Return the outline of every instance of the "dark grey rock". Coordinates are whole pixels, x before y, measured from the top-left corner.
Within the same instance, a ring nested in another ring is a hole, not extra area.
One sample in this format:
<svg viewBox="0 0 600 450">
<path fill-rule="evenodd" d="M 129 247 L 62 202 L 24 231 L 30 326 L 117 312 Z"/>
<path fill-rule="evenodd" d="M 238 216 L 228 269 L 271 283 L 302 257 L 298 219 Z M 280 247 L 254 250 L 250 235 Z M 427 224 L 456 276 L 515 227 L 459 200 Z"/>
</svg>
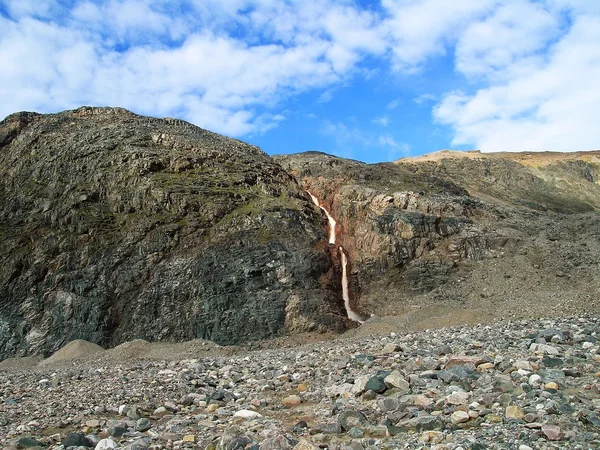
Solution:
<svg viewBox="0 0 600 450">
<path fill-rule="evenodd" d="M 25 448 L 38 447 L 42 447 L 43 445 L 40 441 L 35 438 L 31 437 L 22 437 L 17 440 L 16 444 L 17 448 Z"/>
<path fill-rule="evenodd" d="M 113 426 L 115 427 L 110 427 L 108 430 L 109 435 L 116 438 L 123 436 L 124 434 L 128 432 L 128 428 L 121 426 Z"/>
<path fill-rule="evenodd" d="M 427 415 L 423 415 L 410 419 L 404 420 L 396 424 L 397 429 L 403 432 L 413 431 L 417 432 L 433 430 L 441 428 L 443 425 L 442 421 L 436 416 Z"/>
<path fill-rule="evenodd" d="M 19 113 L 0 121 L 0 251 L 6 262 L 0 269 L 0 311 L 4 328 L 0 332 L 0 358 L 33 354 L 50 354 L 72 340 L 83 339 L 109 348 L 133 339 L 182 341 L 201 338 L 227 345 L 272 337 L 288 332 L 343 330 L 345 326 L 337 278 L 330 280 L 324 275 L 333 268 L 333 258 L 319 244 L 327 242 L 325 218 L 298 183 L 279 164 L 255 146 L 214 134 L 182 121 L 142 117 L 120 108 L 83 108 L 50 115 Z M 27 331 L 36 329 L 36 340 L 26 339 Z M 35 253 L 27 246 L 35 241 Z"/>
<path fill-rule="evenodd" d="M 143 432 L 148 430 L 152 427 L 150 420 L 147 418 L 141 418 L 136 421 L 135 428 L 135 430 L 138 431 Z"/>
<path fill-rule="evenodd" d="M 369 379 L 365 387 L 365 391 L 371 390 L 376 393 L 381 393 L 385 392 L 388 388 L 384 382 L 380 377 L 376 376 L 374 376 Z"/>
<path fill-rule="evenodd" d="M 150 444 L 148 440 L 141 438 L 143 439 L 138 439 L 133 442 L 130 444 L 123 447 L 123 450 L 148 450 L 150 446 Z"/>
<path fill-rule="evenodd" d="M 343 431 L 339 423 L 326 423 L 324 424 L 318 424 L 311 428 L 311 434 L 321 433 L 328 434 L 339 434 Z"/>
<path fill-rule="evenodd" d="M 547 357 L 547 358 L 542 359 L 542 361 L 541 361 L 544 366 L 548 368 L 552 368 L 561 367 L 564 363 L 562 359 L 558 358 Z"/>
<path fill-rule="evenodd" d="M 363 429 L 359 427 L 355 426 L 356 427 L 352 427 L 348 432 L 348 435 L 353 438 L 361 438 L 363 437 L 365 433 Z"/>
<path fill-rule="evenodd" d="M 357 411 L 348 410 L 341 413 L 338 417 L 337 422 L 340 426 L 343 431 L 347 431 L 356 426 L 358 427 L 365 426 L 370 424 L 367 418 L 361 411 Z"/>
<path fill-rule="evenodd" d="M 600 417 L 598 413 L 594 412 L 589 412 L 585 417 L 585 421 L 595 427 L 600 428 Z"/>
<path fill-rule="evenodd" d="M 92 447 L 92 443 L 87 439 L 83 433 L 72 432 L 63 440 L 62 445 L 67 448 L 68 447 Z"/>
<path fill-rule="evenodd" d="M 477 378 L 477 374 L 471 367 L 463 365 L 459 365 L 448 369 L 442 370 L 437 373 L 437 378 L 440 379 L 446 383 L 456 382 L 467 379 L 473 379 Z"/>
<path fill-rule="evenodd" d="M 557 369 L 540 369 L 538 372 L 544 381 L 551 381 L 564 379 L 566 375 L 565 374 L 563 370 Z"/>
<path fill-rule="evenodd" d="M 366 401 L 368 401 L 373 400 L 377 398 L 377 393 L 374 391 L 370 389 L 369 389 L 362 395 L 362 399 Z"/>
</svg>

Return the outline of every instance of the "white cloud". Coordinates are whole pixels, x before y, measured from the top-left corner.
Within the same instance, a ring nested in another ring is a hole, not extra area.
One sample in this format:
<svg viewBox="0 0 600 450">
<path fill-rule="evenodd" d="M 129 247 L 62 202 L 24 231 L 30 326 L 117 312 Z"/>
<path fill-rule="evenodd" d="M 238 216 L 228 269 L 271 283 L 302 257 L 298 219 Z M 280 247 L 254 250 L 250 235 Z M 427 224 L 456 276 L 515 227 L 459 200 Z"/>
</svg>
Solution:
<svg viewBox="0 0 600 450">
<path fill-rule="evenodd" d="M 396 109 L 397 107 L 401 105 L 402 101 L 399 99 L 395 99 L 391 101 L 386 105 L 386 107 L 387 109 L 392 110 Z"/>
<path fill-rule="evenodd" d="M 475 143 L 482 151 L 579 150 L 598 148 L 600 143 L 600 128 L 593 124 L 600 115 L 600 86 L 597 81 L 600 77 L 600 17 L 577 15 L 570 31 L 550 49 L 546 62 L 530 72 L 518 75 L 503 83 L 496 84 L 469 95 L 459 92 L 449 94 L 434 110 L 435 117 L 441 122 L 450 125 L 456 130 L 455 145 Z"/>
<path fill-rule="evenodd" d="M 374 118 L 372 121 L 372 123 L 384 127 L 388 127 L 391 122 L 390 118 L 387 116 L 379 116 L 381 117 Z"/>
<path fill-rule="evenodd" d="M 60 8 L 56 0 L 39 0 L 35 1 L 17 0 L 4 0 L 3 2 L 7 10 L 11 17 L 18 18 L 32 16 L 40 18 L 48 17 L 52 12 Z"/>
<path fill-rule="evenodd" d="M 553 15 L 540 4 L 522 0 L 516 0 L 498 8 L 488 17 L 483 20 L 471 23 L 460 36 L 456 48 L 456 66 L 457 70 L 469 77 L 476 77 L 483 76 L 504 78 L 511 72 L 515 71 L 514 65 L 529 67 L 541 63 L 541 58 L 534 54 L 547 45 L 548 41 L 556 37 L 560 32 L 558 17 Z M 531 58 L 528 62 L 525 58 Z"/>
<path fill-rule="evenodd" d="M 436 100 L 437 97 L 434 95 L 429 93 L 425 93 L 418 96 L 413 99 L 413 102 L 419 105 L 430 102 Z"/>
<path fill-rule="evenodd" d="M 429 58 L 445 54 L 447 50 L 447 45 L 466 24 L 485 16 L 497 5 L 498 0 L 463 0 L 456 2 L 444 0 L 382 0 L 382 4 L 389 17 L 385 24 L 392 42 L 393 66 L 397 71 L 414 72 L 421 70 L 422 66 Z"/>
<path fill-rule="evenodd" d="M 290 45 L 266 41 L 254 42 L 220 33 L 214 33 L 205 27 L 191 32 L 198 25 L 188 21 L 183 24 L 184 16 L 168 16 L 152 3 L 135 0 L 113 0 L 99 5 L 89 2 L 79 2 L 62 24 L 23 17 L 13 20 L 1 18 L 0 51 L 3 61 L 0 71 L 2 98 L 10 99 L 0 105 L 1 116 L 23 109 L 51 111 L 87 104 L 123 106 L 144 114 L 182 117 L 219 132 L 241 136 L 263 131 L 277 125 L 277 112 L 272 110 L 284 99 L 304 90 L 332 86 L 351 71 L 358 60 L 353 54 L 373 45 L 356 42 L 356 38 L 337 29 L 334 22 L 327 38 L 304 35 L 299 30 L 294 37 L 302 43 Z M 168 46 L 162 43 L 164 39 L 178 39 L 178 27 L 187 32 L 182 41 Z M 367 27 L 369 18 L 346 11 L 348 18 L 363 21 Z M 237 7 L 246 7 L 248 3 L 240 2 L 222 14 L 237 14 Z M 335 55 L 338 48 L 351 53 L 348 60 Z M 331 33 L 341 37 L 339 42 L 331 39 Z M 36 3 L 24 1 L 22 5 L 32 5 Z"/>
<path fill-rule="evenodd" d="M 600 147 L 600 136 L 594 118 L 600 115 L 598 84 L 600 60 L 600 1 L 594 0 L 388 0 L 367 8 L 352 0 L 197 0 L 175 1 L 143 0 L 71 0 L 1 0 L 8 17 L 0 16 L 0 117 L 18 110 L 54 111 L 84 104 L 122 106 L 143 114 L 180 117 L 221 133 L 243 136 L 264 132 L 284 120 L 280 112 L 289 98 L 314 89 L 323 101 L 333 100 L 333 91 L 361 77 L 366 85 L 374 73 L 387 73 L 392 82 L 403 82 L 421 71 L 433 70 L 440 78 L 453 71 L 460 89 L 440 95 L 439 91 L 415 82 L 418 90 L 428 92 L 413 99 L 405 94 L 382 105 L 374 124 L 387 127 L 393 119 L 393 111 L 401 104 L 409 108 L 443 98 L 433 109 L 434 119 L 455 130 L 454 145 L 473 145 L 486 150 L 574 149 Z M 368 130 L 369 120 L 364 118 L 363 128 L 333 119 L 321 130 L 340 137 L 338 141 L 370 147 L 401 148 L 392 137 Z"/>
</svg>

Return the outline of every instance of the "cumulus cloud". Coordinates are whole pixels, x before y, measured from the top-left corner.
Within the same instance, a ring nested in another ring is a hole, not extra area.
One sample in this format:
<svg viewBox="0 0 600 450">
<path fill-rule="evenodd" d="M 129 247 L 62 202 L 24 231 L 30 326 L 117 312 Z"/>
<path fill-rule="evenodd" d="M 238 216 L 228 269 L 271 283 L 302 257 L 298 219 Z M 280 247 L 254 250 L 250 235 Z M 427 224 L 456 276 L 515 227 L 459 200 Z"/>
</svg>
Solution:
<svg viewBox="0 0 600 450">
<path fill-rule="evenodd" d="M 307 90 L 332 86 L 351 75 L 363 52 L 377 51 L 384 44 L 374 35 L 362 40 L 357 36 L 375 20 L 370 13 L 323 2 L 303 2 L 299 8 L 307 21 L 292 20 L 295 5 L 284 2 L 215 2 L 207 15 L 247 21 L 249 16 L 263 18 L 251 22 L 241 36 L 205 23 L 206 2 L 189 3 L 188 10 L 177 9 L 183 2 L 172 2 L 168 9 L 163 2 L 132 0 L 113 0 L 106 2 L 80 1 L 51 20 L 41 17 L 58 6 L 51 2 L 46 6 L 35 1 L 19 0 L 7 4 L 8 17 L 0 17 L 0 54 L 5 62 L 0 68 L 2 98 L 9 99 L 0 106 L 0 116 L 24 109 L 51 111 L 87 104 L 123 106 L 140 113 L 181 117 L 216 131 L 237 136 L 263 132 L 277 125 L 279 115 L 275 108 L 286 98 Z M 280 11 L 272 5 L 282 6 L 282 21 L 273 20 Z M 280 29 L 286 18 L 292 29 Z M 258 30 L 262 19 L 266 29 Z M 358 25 L 353 28 L 348 25 L 355 20 Z M 280 24 L 269 30 L 268 24 Z"/>
<path fill-rule="evenodd" d="M 373 73 L 384 72 L 392 80 L 414 79 L 427 70 L 452 71 L 461 89 L 383 101 L 374 121 L 365 120 L 362 127 L 391 125 L 397 105 L 432 107 L 432 118 L 455 132 L 453 144 L 478 147 L 484 150 L 564 150 L 600 147 L 600 137 L 593 119 L 600 114 L 598 83 L 600 76 L 600 3 L 596 0 L 464 0 L 456 3 L 445 0 L 382 0 L 367 7 L 355 0 L 71 0 L 0 0 L 0 117 L 18 110 L 54 111 L 86 104 L 122 106 L 143 114 L 180 117 L 218 132 L 241 137 L 265 132 L 285 120 L 286 101 L 304 92 L 315 91 L 320 101 L 336 100 L 332 93 L 360 77 L 366 84 Z M 401 148 L 393 134 L 382 135 L 334 120 L 322 127 L 363 145 Z M 444 61 L 444 69 L 435 69 L 438 61 Z"/>
<path fill-rule="evenodd" d="M 561 33 L 558 17 L 547 10 L 541 4 L 518 0 L 499 7 L 489 16 L 482 20 L 471 23 L 460 36 L 456 48 L 456 67 L 458 71 L 469 77 L 479 77 L 504 78 L 514 71 L 525 71 L 539 63 L 541 58 L 537 52 L 545 47 L 549 41 Z"/>
<path fill-rule="evenodd" d="M 373 123 L 382 127 L 387 127 L 390 125 L 391 121 L 391 119 L 387 116 L 382 116 L 372 119 L 372 123 Z"/>
<path fill-rule="evenodd" d="M 367 130 L 353 116 L 347 122 L 341 121 L 332 122 L 327 120 L 323 121 L 320 132 L 333 138 L 336 144 L 336 151 L 346 157 L 354 158 L 356 150 L 360 149 L 370 151 L 376 151 L 385 156 L 373 159 L 382 159 L 393 160 L 410 154 L 410 145 L 399 141 L 390 133 L 381 133 L 377 131 Z"/>
<path fill-rule="evenodd" d="M 436 100 L 436 96 L 433 94 L 428 93 L 424 93 L 414 98 L 413 101 L 415 104 L 420 105 L 431 102 L 435 100 Z"/>
<path fill-rule="evenodd" d="M 448 46 L 465 25 L 486 15 L 499 3 L 495 0 L 462 0 L 458 2 L 450 2 L 446 0 L 382 0 L 382 5 L 388 16 L 384 25 L 388 33 L 391 44 L 392 63 L 395 70 L 412 73 L 421 70 L 423 65 L 432 57 L 446 54 Z"/>
<path fill-rule="evenodd" d="M 544 56 L 540 56 L 535 63 L 527 65 L 527 70 L 510 70 L 497 77 L 498 81 L 471 94 L 460 92 L 450 92 L 434 110 L 434 115 L 437 120 L 454 128 L 456 132 L 453 145 L 474 144 L 483 151 L 526 151 L 558 150 L 563 151 L 592 149 L 600 147 L 600 129 L 592 124 L 600 114 L 600 87 L 597 81 L 600 75 L 600 16 L 581 14 L 573 17 L 573 23 L 565 34 L 552 45 Z"/>
</svg>

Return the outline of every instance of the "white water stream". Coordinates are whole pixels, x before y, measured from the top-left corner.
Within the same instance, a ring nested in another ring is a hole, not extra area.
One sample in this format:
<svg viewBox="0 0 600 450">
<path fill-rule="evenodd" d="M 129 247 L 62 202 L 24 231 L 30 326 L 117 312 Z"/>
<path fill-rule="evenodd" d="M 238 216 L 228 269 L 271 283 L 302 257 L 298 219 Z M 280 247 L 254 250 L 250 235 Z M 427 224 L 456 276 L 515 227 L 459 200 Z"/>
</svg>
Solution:
<svg viewBox="0 0 600 450">
<path fill-rule="evenodd" d="M 314 204 L 324 211 L 328 219 L 329 223 L 329 244 L 335 244 L 336 240 L 336 227 L 337 223 L 335 220 L 324 207 L 320 205 L 318 198 L 309 191 L 307 191 L 311 198 Z"/>
<path fill-rule="evenodd" d="M 349 286 L 347 274 L 347 257 L 345 251 L 341 245 L 338 249 L 340 255 L 342 267 L 342 278 L 341 282 L 342 286 L 342 295 L 347 315 L 348 318 L 362 324 L 365 320 L 362 316 L 351 309 L 350 303 Z M 329 244 L 335 245 L 336 241 L 336 228 L 337 222 L 330 214 L 320 203 L 317 197 L 309 191 L 307 191 L 311 198 L 314 204 L 324 211 L 328 219 L 329 225 Z"/>
</svg>

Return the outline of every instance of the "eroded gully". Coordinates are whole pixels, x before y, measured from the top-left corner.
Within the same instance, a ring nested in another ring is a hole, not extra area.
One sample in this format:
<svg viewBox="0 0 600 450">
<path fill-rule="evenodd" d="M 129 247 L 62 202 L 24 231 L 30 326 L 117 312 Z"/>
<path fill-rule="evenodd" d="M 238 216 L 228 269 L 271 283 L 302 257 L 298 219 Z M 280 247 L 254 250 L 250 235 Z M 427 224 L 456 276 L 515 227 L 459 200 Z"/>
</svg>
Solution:
<svg viewBox="0 0 600 450">
<path fill-rule="evenodd" d="M 345 251 L 342 246 L 338 246 L 342 268 L 342 278 L 341 282 L 342 288 L 342 295 L 344 302 L 346 313 L 348 318 L 359 323 L 364 323 L 365 319 L 362 315 L 352 310 L 350 303 L 350 297 L 348 277 L 347 271 L 348 259 Z M 329 244 L 334 245 L 336 244 L 336 230 L 337 222 L 331 215 L 327 209 L 321 205 L 318 198 L 308 190 L 307 191 L 314 204 L 324 211 L 328 219 L 329 225 Z"/>
</svg>

